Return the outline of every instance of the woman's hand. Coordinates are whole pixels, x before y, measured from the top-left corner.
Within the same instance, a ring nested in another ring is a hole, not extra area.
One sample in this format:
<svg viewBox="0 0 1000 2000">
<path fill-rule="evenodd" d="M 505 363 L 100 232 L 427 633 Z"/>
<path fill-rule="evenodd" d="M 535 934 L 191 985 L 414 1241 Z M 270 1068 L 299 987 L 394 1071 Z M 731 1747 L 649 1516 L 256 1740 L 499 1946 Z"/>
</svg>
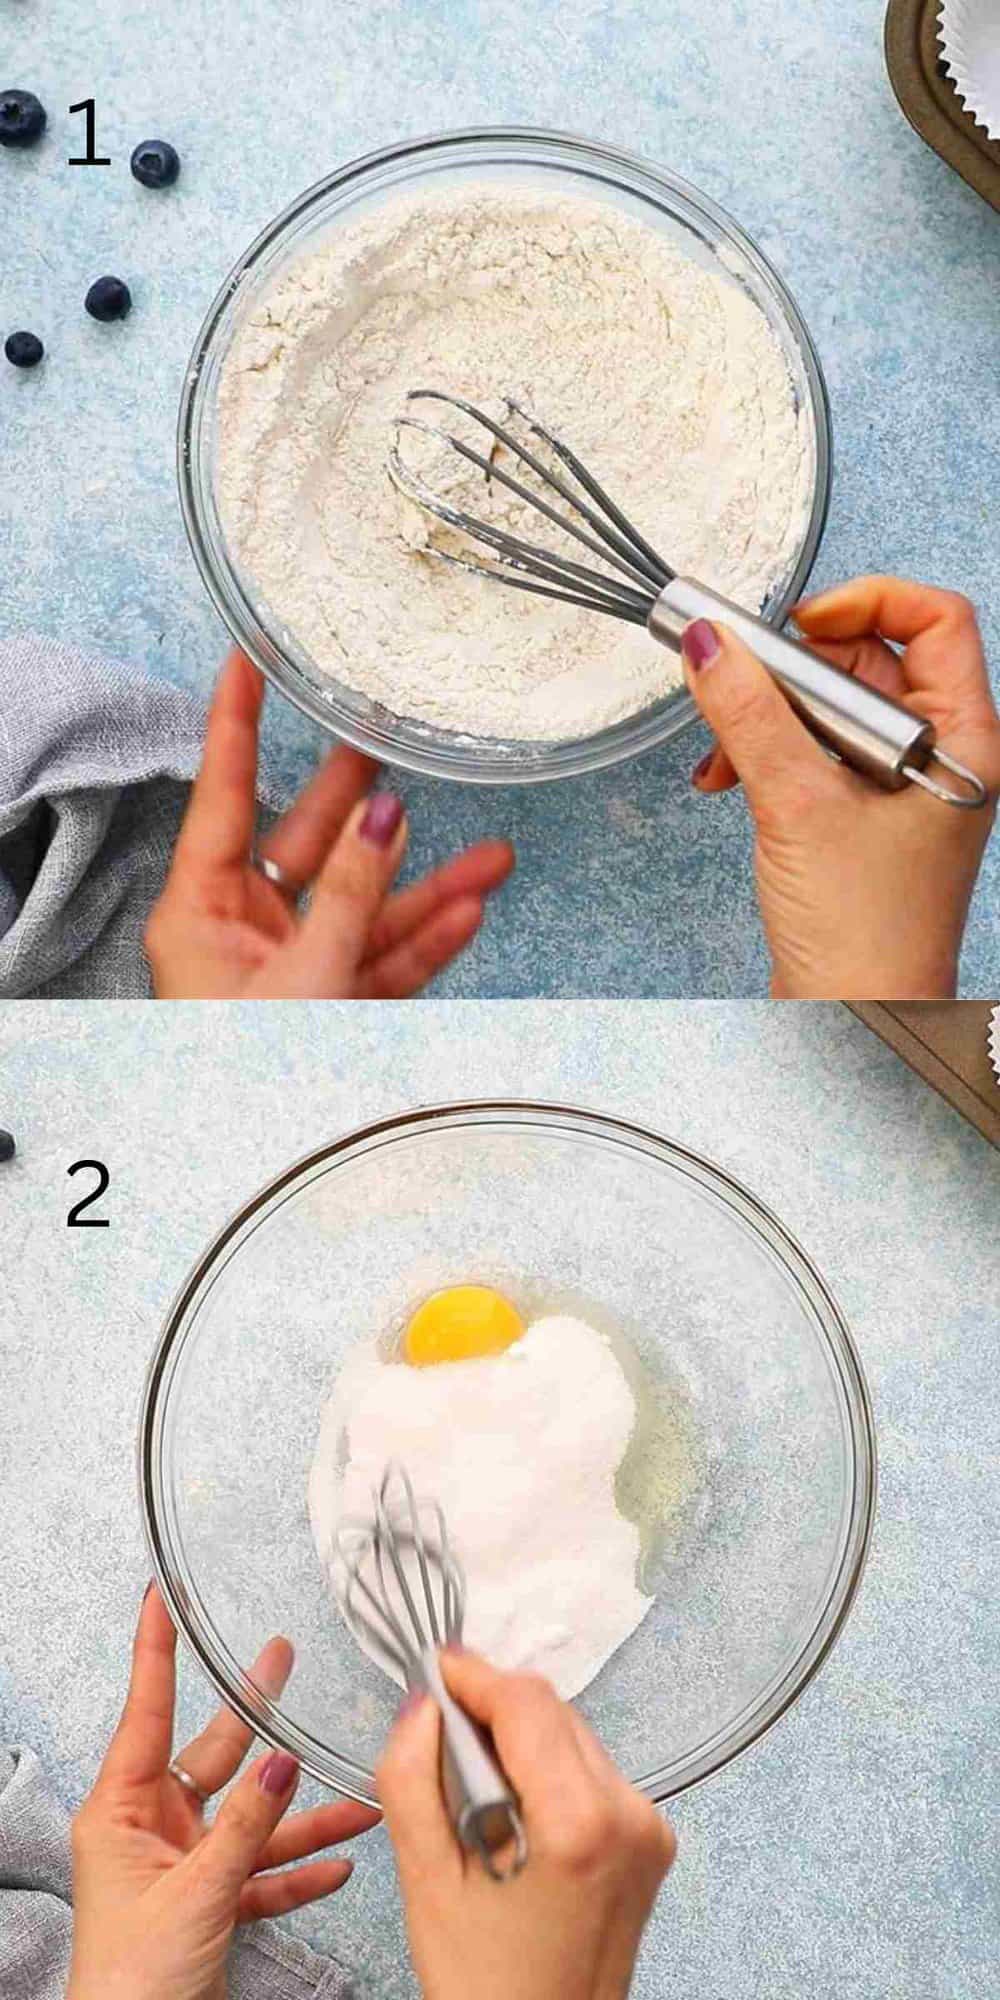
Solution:
<svg viewBox="0 0 1000 2000">
<path fill-rule="evenodd" d="M 650 1803 L 627 1784 L 578 1714 L 538 1677 L 501 1674 L 473 1655 L 444 1653 L 441 1666 L 449 1689 L 466 1710 L 490 1728 L 503 1766 L 519 1796 L 530 1856 L 521 1875 L 499 1885 L 458 1845 L 442 1802 L 439 1769 L 439 1710 L 427 1696 L 403 1707 L 378 1772 L 379 1791 L 396 1854 L 413 1961 L 426 2000 L 530 2000 L 619 2000 L 627 1993 L 642 1930 L 676 1849 L 675 1834 Z"/>
<path fill-rule="evenodd" d="M 158 998 L 404 998 L 416 992 L 470 942 L 482 920 L 485 898 L 508 877 L 514 854 L 507 842 L 482 842 L 395 896 L 389 893 L 403 859 L 407 831 L 400 801 L 389 793 L 368 794 L 378 767 L 353 749 L 338 748 L 260 846 L 260 855 L 276 863 L 297 892 L 312 887 L 311 908 L 300 918 L 296 898 L 269 881 L 253 863 L 259 716 L 263 698 L 263 679 L 244 657 L 234 653 L 222 670 L 209 718 L 204 754 L 165 888 L 151 915 L 144 940 Z"/>
<path fill-rule="evenodd" d="M 823 656 L 889 694 L 935 725 L 939 744 L 983 779 L 992 803 L 977 812 L 956 811 L 913 786 L 889 795 L 825 755 L 759 662 L 725 627 L 698 620 L 684 637 L 688 685 L 719 746 L 697 767 L 692 780 L 701 793 L 719 792 L 741 780 L 756 827 L 756 872 L 761 911 L 772 959 L 773 998 L 905 999 L 952 996 L 956 987 L 958 958 L 968 904 L 993 820 L 1000 779 L 1000 730 L 973 608 L 960 596 L 892 578 L 867 576 L 800 604 L 795 616 L 804 636 Z"/>
<path fill-rule="evenodd" d="M 74 1932 L 68 2000 L 225 2000 L 225 1957 L 236 1923 L 284 1913 L 340 1889 L 353 1865 L 344 1859 L 305 1860 L 323 1848 L 369 1829 L 379 1816 L 358 1804 L 339 1802 L 295 1815 L 281 1824 L 295 1790 L 299 1770 L 293 1758 L 276 1750 L 255 1761 L 228 1796 L 207 1830 L 200 1801 L 169 1774 L 174 1702 L 175 1631 L 161 1598 L 152 1587 L 140 1612 L 127 1705 L 95 1785 L 73 1823 Z M 223 1708 L 204 1732 L 181 1753 L 178 1761 L 205 1793 L 216 1793 L 235 1775 L 253 1738 L 250 1730 Z M 292 1667 L 292 1648 L 279 1637 L 265 1647 L 252 1671 L 258 1685 L 273 1696 L 280 1692 Z M 306 1865 L 276 1873 L 289 1861 Z"/>
</svg>

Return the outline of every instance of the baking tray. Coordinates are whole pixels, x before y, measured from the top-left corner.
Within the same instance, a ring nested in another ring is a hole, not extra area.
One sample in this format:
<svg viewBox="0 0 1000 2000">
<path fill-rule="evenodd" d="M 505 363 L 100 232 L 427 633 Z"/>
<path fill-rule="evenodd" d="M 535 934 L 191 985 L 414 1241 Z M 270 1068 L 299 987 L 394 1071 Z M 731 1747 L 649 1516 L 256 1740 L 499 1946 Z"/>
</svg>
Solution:
<svg viewBox="0 0 1000 2000">
<path fill-rule="evenodd" d="M 990 204 L 1000 211 L 1000 140 L 991 140 L 962 104 L 942 62 L 938 39 L 939 0 L 889 0 L 884 32 L 885 55 L 890 81 L 902 109 L 916 132 Z"/>
<path fill-rule="evenodd" d="M 1000 1150 L 1000 1085 L 988 1060 L 987 1037 L 990 1017 L 995 1001 L 930 1001 L 903 1003 L 864 1003 L 853 1005 L 851 1010 L 882 1038 L 923 1080 L 936 1090 L 989 1141 Z"/>
</svg>

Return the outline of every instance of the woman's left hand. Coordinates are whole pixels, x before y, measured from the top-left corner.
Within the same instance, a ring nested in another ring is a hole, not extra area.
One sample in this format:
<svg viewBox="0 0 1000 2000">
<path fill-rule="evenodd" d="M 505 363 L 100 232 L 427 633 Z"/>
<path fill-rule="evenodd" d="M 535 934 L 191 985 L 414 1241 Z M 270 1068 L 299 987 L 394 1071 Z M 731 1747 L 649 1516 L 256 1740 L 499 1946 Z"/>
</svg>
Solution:
<svg viewBox="0 0 1000 2000">
<path fill-rule="evenodd" d="M 68 2000 L 225 2000 L 225 1959 L 236 1924 L 287 1912 L 342 1888 L 353 1867 L 346 1859 L 309 1860 L 320 1850 L 372 1828 L 380 1815 L 360 1805 L 341 1800 L 283 1820 L 297 1786 L 298 1764 L 285 1752 L 271 1751 L 250 1766 L 207 1827 L 199 1798 L 170 1774 L 175 1687 L 175 1632 L 156 1587 L 149 1590 L 140 1612 L 127 1705 L 94 1787 L 73 1823 L 74 1937 Z M 179 1754 L 179 1763 L 205 1794 L 215 1794 L 233 1779 L 253 1739 L 251 1730 L 223 1707 L 205 1731 Z M 292 1667 L 292 1648 L 280 1637 L 267 1644 L 251 1672 L 256 1683 L 271 1696 L 280 1692 Z"/>
<path fill-rule="evenodd" d="M 495 840 L 478 843 L 416 883 L 391 893 L 405 851 L 407 830 L 401 802 L 390 793 L 369 791 L 378 769 L 371 760 L 344 745 L 331 753 L 315 777 L 262 842 L 255 864 L 256 785 L 263 679 L 245 656 L 232 654 L 222 669 L 209 717 L 204 755 L 163 892 L 151 915 L 144 940 L 157 998 L 324 998 L 399 999 L 416 993 L 471 942 L 482 921 L 486 899 L 510 874 L 515 859 L 509 842 Z M 282 887 L 265 875 L 260 859 L 278 869 Z M 312 891 L 309 909 L 300 913 L 299 894 Z"/>
</svg>

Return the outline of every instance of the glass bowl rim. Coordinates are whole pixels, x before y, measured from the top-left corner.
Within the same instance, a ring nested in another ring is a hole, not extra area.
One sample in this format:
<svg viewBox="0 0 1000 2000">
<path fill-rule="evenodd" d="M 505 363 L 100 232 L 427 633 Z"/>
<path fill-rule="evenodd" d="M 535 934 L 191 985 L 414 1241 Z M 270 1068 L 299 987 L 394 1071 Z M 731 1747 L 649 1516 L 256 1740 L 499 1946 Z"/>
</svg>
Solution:
<svg viewBox="0 0 1000 2000">
<path fill-rule="evenodd" d="M 502 1098 L 459 1100 L 414 1108 L 371 1120 L 310 1151 L 265 1184 L 229 1218 L 189 1270 L 166 1315 L 146 1373 L 137 1441 L 137 1465 L 141 1512 L 154 1575 L 175 1624 L 192 1655 L 227 1706 L 269 1745 L 293 1753 L 309 1777 L 363 1803 L 377 1803 L 372 1772 L 332 1751 L 287 1719 L 254 1685 L 211 1629 L 204 1630 L 174 1565 L 165 1526 L 162 1426 L 170 1390 L 160 1399 L 164 1382 L 190 1330 L 189 1315 L 221 1257 L 288 1195 L 320 1167 L 359 1158 L 384 1144 L 410 1138 L 429 1128 L 522 1124 L 534 1129 L 568 1131 L 651 1155 L 710 1191 L 777 1256 L 810 1305 L 845 1397 L 853 1455 L 853 1486 L 848 1524 L 838 1564 L 811 1632 L 778 1684 L 719 1741 L 719 1734 L 696 1752 L 632 1781 L 658 1804 L 703 1782 L 759 1741 L 801 1696 L 837 1642 L 855 1600 L 870 1549 L 877 1493 L 876 1441 L 871 1400 L 860 1356 L 845 1318 L 813 1260 L 770 1208 L 725 1168 L 693 1149 L 618 1115 L 541 1100 Z"/>
<path fill-rule="evenodd" d="M 208 528 L 208 503 L 195 444 L 203 418 L 204 377 L 218 327 L 243 279 L 279 243 L 282 236 L 333 193 L 377 177 L 383 170 L 457 149 L 507 145 L 536 148 L 537 164 L 566 151 L 580 168 L 602 169 L 622 192 L 672 197 L 736 249 L 780 307 L 786 334 L 798 353 L 808 387 L 815 438 L 815 480 L 809 521 L 795 570 L 764 613 L 769 623 L 779 627 L 808 582 L 826 526 L 832 485 L 832 436 L 829 394 L 817 349 L 792 293 L 763 251 L 727 211 L 673 170 L 630 152 L 564 130 L 527 126 L 482 125 L 443 131 L 393 143 L 349 161 L 301 192 L 259 232 L 225 277 L 198 331 L 183 379 L 176 430 L 177 484 L 185 532 L 201 581 L 231 637 L 282 695 L 327 733 L 395 768 L 457 782 L 501 786 L 549 782 L 611 767 L 669 741 L 699 719 L 692 697 L 682 690 L 589 736 L 533 746 L 539 754 L 530 762 L 505 766 L 499 753 L 487 764 L 470 737 L 442 732 L 432 741 L 428 726 L 389 713 L 387 724 L 363 721 L 312 689 L 299 667 L 287 659 L 244 597 L 232 562 L 218 563 Z"/>
</svg>

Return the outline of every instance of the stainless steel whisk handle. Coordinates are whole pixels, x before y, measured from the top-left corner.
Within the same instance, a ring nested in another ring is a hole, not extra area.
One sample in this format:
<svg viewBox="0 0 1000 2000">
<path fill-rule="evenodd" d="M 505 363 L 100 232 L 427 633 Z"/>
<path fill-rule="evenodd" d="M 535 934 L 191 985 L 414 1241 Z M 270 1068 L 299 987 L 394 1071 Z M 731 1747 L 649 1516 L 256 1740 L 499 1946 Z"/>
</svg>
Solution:
<svg viewBox="0 0 1000 2000">
<path fill-rule="evenodd" d="M 435 1651 L 429 1649 L 420 1657 L 420 1674 L 427 1691 L 440 1709 L 442 1724 L 442 1783 L 446 1804 L 458 1839 L 466 1849 L 478 1853 L 489 1873 L 497 1880 L 509 1879 L 521 1870 L 527 1857 L 527 1845 L 516 1797 L 504 1777 L 488 1734 L 474 1722 L 447 1692 Z M 510 1844 L 512 1848 L 510 1860 L 501 1868 L 494 1857 Z"/>
<path fill-rule="evenodd" d="M 897 702 L 826 661 L 812 649 L 691 578 L 676 578 L 660 593 L 647 620 L 650 634 L 660 642 L 680 652 L 684 627 L 697 617 L 725 623 L 761 660 L 810 730 L 853 768 L 892 792 L 914 781 L 946 803 L 969 810 L 983 806 L 988 798 L 986 787 L 978 777 L 937 748 L 933 724 L 914 715 Z M 968 785 L 967 795 L 948 789 L 927 774 L 926 766 L 935 761 Z"/>
</svg>

